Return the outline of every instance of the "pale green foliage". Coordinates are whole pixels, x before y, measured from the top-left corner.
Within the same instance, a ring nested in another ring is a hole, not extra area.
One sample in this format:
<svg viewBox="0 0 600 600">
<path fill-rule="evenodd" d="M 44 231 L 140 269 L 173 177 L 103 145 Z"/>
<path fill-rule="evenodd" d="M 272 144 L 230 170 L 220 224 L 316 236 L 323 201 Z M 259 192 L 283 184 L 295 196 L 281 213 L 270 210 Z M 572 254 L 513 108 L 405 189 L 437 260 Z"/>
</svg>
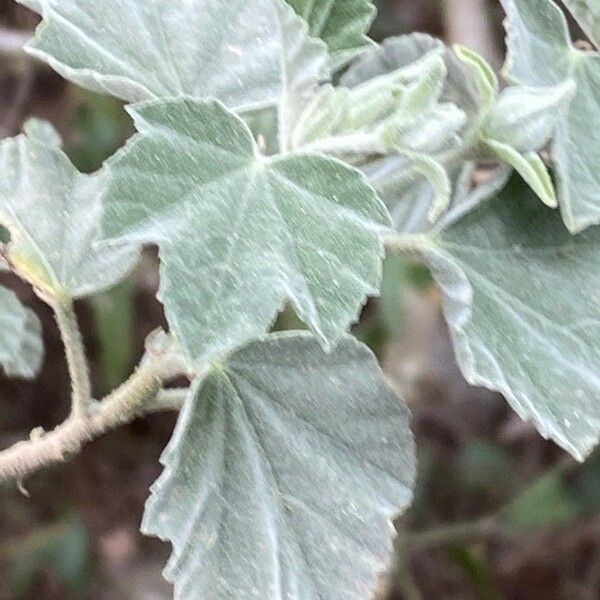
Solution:
<svg viewBox="0 0 600 600">
<path fill-rule="evenodd" d="M 92 0 L 20 0 L 43 15 L 43 21 L 27 51 L 48 63 L 66 78 L 92 90 L 111 94 L 129 101 L 135 101 L 186 94 L 200 97 L 215 96 L 229 106 L 241 110 L 279 106 L 289 91 L 288 61 L 281 59 L 292 55 L 310 70 L 313 63 L 319 72 L 325 67 L 325 45 L 300 34 L 306 27 L 281 0 L 198 0 L 165 2 L 161 0 L 127 0 L 109 3 Z M 294 77 L 303 78 L 296 62 Z"/>
<path fill-rule="evenodd" d="M 333 69 L 348 62 L 372 43 L 366 35 L 376 14 L 375 8 L 371 0 L 284 0 L 308 23 L 310 35 L 323 39 L 329 48 Z"/>
<path fill-rule="evenodd" d="M 41 336 L 41 325 L 35 314 L 29 309 L 24 307 L 12 291 L 0 286 L 0 364 L 5 374 L 11 377 L 24 377 L 31 378 L 35 376 L 40 369 L 43 357 L 43 346 Z"/>
<path fill-rule="evenodd" d="M 553 134 L 558 120 L 566 104 L 571 101 L 574 91 L 574 84 L 570 82 L 551 88 L 538 88 L 516 87 L 508 88 L 498 95 L 499 87 L 498 81 L 493 71 L 483 58 L 472 51 L 458 46 L 456 50 L 459 57 L 473 69 L 481 101 L 481 107 L 477 124 L 466 141 L 469 144 L 474 144 L 479 152 L 510 165 L 521 175 L 546 205 L 556 208 L 557 202 L 553 184 L 548 170 L 536 151 L 544 146 Z"/>
<path fill-rule="evenodd" d="M 10 238 L 7 251 L 12 267 L 48 298 L 63 296 L 74 298 L 85 296 L 111 286 L 125 275 L 134 265 L 137 259 L 137 251 L 125 245 L 111 246 L 104 244 L 95 245 L 102 211 L 101 195 L 106 185 L 106 171 L 101 171 L 91 176 L 79 173 L 59 147 L 60 138 L 48 123 L 35 121 L 27 124 L 25 128 L 28 134 L 0 141 L 0 172 L 4 175 L 0 179 L 0 223 L 10 231 Z"/>
<path fill-rule="evenodd" d="M 110 237 L 160 244 L 162 262 L 160 295 L 170 324 L 192 360 L 216 356 L 265 332 L 278 311 L 289 300 L 300 317 L 327 343 L 336 341 L 358 314 L 367 295 L 378 292 L 383 248 L 377 231 L 390 224 L 387 212 L 360 172 L 330 158 L 307 154 L 293 154 L 271 157 L 260 156 L 245 124 L 216 101 L 179 100 L 147 103 L 130 110 L 140 133 L 109 164 L 111 178 L 105 200 L 104 232 Z"/>
<path fill-rule="evenodd" d="M 597 51 L 585 52 L 577 49 L 572 45 L 565 17 L 560 9 L 550 0 L 502 0 L 508 15 L 506 22 L 509 52 L 505 68 L 506 75 L 521 83 L 538 87 L 554 86 L 571 81 L 576 82 L 577 90 L 575 96 L 559 119 L 552 151 L 558 182 L 558 198 L 564 221 L 571 232 L 581 231 L 590 225 L 600 222 L 600 171 L 597 167 L 600 160 L 597 141 L 597 133 L 600 129 L 600 55 Z"/>
<path fill-rule="evenodd" d="M 444 309 L 453 337 L 458 361 L 469 382 L 500 391 L 523 418 L 533 421 L 542 434 L 553 439 L 580 460 L 594 447 L 600 434 L 600 407 L 597 400 L 600 395 L 600 313 L 600 273 L 598 266 L 600 233 L 597 227 L 573 237 L 565 230 L 559 215 L 540 204 L 516 177 L 503 192 L 434 235 L 427 244 L 424 255 L 444 293 Z"/>
<path fill-rule="evenodd" d="M 344 75 L 341 82 L 351 86 L 368 87 L 373 79 L 395 81 L 398 73 L 410 72 L 413 78 L 412 87 L 420 87 L 419 79 L 428 84 L 423 89 L 436 90 L 428 95 L 418 94 L 409 114 L 411 119 L 398 120 L 399 127 L 395 145 L 387 145 L 386 151 L 379 151 L 384 157 L 369 161 L 363 168 L 377 190 L 396 214 L 405 213 L 407 194 L 430 203 L 429 220 L 435 220 L 450 204 L 454 177 L 460 164 L 467 158 L 482 158 L 508 163 L 522 175 L 546 204 L 556 206 L 556 199 L 550 175 L 536 152 L 547 143 L 566 104 L 571 100 L 574 90 L 572 81 L 552 88 L 510 88 L 499 94 L 499 86 L 495 73 L 482 57 L 464 47 L 456 47 L 454 53 L 432 38 L 417 34 L 388 40 L 379 48 L 368 53 Z M 444 62 L 445 70 L 436 78 L 432 78 L 425 67 L 433 56 Z M 429 182 L 434 194 L 428 194 L 422 182 L 421 175 Z M 415 229 L 398 220 L 398 230 Z"/>
<path fill-rule="evenodd" d="M 384 236 L 396 249 L 421 250 L 444 294 L 444 308 L 462 370 L 469 381 L 500 391 L 520 414 L 580 459 L 598 441 L 600 426 L 599 230 L 596 226 L 571 236 L 560 217 L 546 151 L 555 165 L 562 218 L 573 233 L 600 222 L 600 156 L 595 136 L 600 128 L 600 54 L 577 49 L 571 42 L 564 17 L 552 0 L 506 0 L 509 55 L 505 70 L 512 85 L 503 90 L 492 68 L 475 52 L 419 34 L 397 37 L 377 47 L 366 36 L 374 8 L 368 0 L 140 0 L 20 0 L 44 17 L 28 50 L 75 83 L 138 104 L 128 108 L 139 132 L 94 176 L 78 174 L 60 148 L 60 138 L 47 123 L 31 121 L 24 136 L 0 141 L 0 234 L 7 247 L 10 267 L 31 282 L 45 299 L 85 296 L 115 283 L 134 265 L 140 244 L 158 244 L 161 261 L 160 297 L 171 329 L 185 353 L 193 382 L 144 517 L 144 531 L 173 542 L 173 553 L 166 572 L 181 599 L 328 600 L 368 598 L 389 549 L 391 516 L 410 502 L 415 459 L 405 405 L 386 384 L 370 352 L 344 334 L 380 283 Z M 0 288 L 0 361 L 8 373 L 32 375 L 40 361 L 39 323 L 10 293 Z M 288 303 L 314 333 L 265 335 L 277 314 Z M 598 41 L 598 4 L 589 0 L 565 1 L 594 43 Z M 337 82 L 331 71 L 361 54 Z M 419 235 L 394 237 L 388 212 L 380 197 L 392 211 L 396 230 Z M 526 182 L 516 177 L 502 192 L 514 168 Z M 483 179 L 481 164 L 497 167 Z"/>
<path fill-rule="evenodd" d="M 142 527 L 143 531 L 173 542 L 173 552 L 165 574 L 175 585 L 175 597 L 184 600 L 228 599 L 293 600 L 361 600 L 371 597 L 378 573 L 388 561 L 392 516 L 410 502 L 414 473 L 413 446 L 406 407 L 387 385 L 371 352 L 352 338 L 344 337 L 332 353 L 323 353 L 316 339 L 306 333 L 276 334 L 235 352 L 194 385 L 162 461 L 166 469 L 153 487 Z"/>
</svg>

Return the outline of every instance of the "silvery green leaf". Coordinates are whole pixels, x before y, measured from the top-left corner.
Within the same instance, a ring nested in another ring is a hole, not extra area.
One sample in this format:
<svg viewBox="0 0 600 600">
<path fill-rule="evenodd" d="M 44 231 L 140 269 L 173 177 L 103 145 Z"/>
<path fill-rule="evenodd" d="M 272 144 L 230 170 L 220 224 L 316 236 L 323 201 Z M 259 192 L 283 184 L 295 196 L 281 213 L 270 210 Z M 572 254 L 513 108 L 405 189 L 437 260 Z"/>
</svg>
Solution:
<svg viewBox="0 0 600 600">
<path fill-rule="evenodd" d="M 581 27 L 589 37 L 591 41 L 595 44 L 596 48 L 600 48 L 600 3 L 596 0 L 563 0 L 563 3 L 573 15 Z"/>
<path fill-rule="evenodd" d="M 451 103 L 439 104 L 421 114 L 417 114 L 414 119 L 406 123 L 396 140 L 397 148 L 408 148 L 416 152 L 433 155 L 452 149 L 458 149 L 461 145 L 460 135 L 466 125 L 466 116 L 464 112 Z"/>
<path fill-rule="evenodd" d="M 546 166 L 537 153 L 533 152 L 522 154 L 511 146 L 503 143 L 492 140 L 486 140 L 485 145 L 500 160 L 512 166 L 523 178 L 542 201 L 543 203 L 552 208 L 556 208 L 558 205 L 553 183 L 549 172 Z"/>
<path fill-rule="evenodd" d="M 346 64 L 356 56 L 374 43 L 366 35 L 376 15 L 376 8 L 370 0 L 284 0 L 308 23 L 310 35 L 323 39 L 327 44 L 331 58 L 332 67 L 335 69 Z"/>
<path fill-rule="evenodd" d="M 449 220 L 456 219 L 457 213 L 465 214 L 496 195 L 504 188 L 510 179 L 513 171 L 509 165 L 501 164 L 490 172 L 479 182 L 472 181 L 477 177 L 477 165 L 474 161 L 465 163 L 458 170 L 454 182 L 454 190 L 451 207 L 446 216 Z M 444 218 L 436 223 L 436 228 L 442 228 L 444 224 Z"/>
<path fill-rule="evenodd" d="M 577 84 L 577 92 L 564 114 L 558 120 L 554 142 L 553 153 L 557 176 L 558 200 L 565 223 L 571 232 L 577 232 L 600 221 L 600 170 L 596 167 L 600 161 L 596 139 L 600 126 L 600 53 L 579 51 L 571 43 L 566 19 L 559 7 L 550 0 L 501 0 L 508 16 L 506 23 L 509 53 L 505 67 L 506 74 L 525 85 L 540 87 L 556 86 L 572 80 Z M 575 160 L 573 156 L 574 149 L 586 149 L 578 152 Z"/>
<path fill-rule="evenodd" d="M 423 176 L 410 180 L 395 196 L 388 198 L 394 228 L 398 233 L 415 234 L 427 232 L 431 227 L 431 222 L 429 216 L 434 197 L 433 189 L 428 181 Z M 381 198 L 386 201 L 385 195 Z"/>
<path fill-rule="evenodd" d="M 550 437 L 576 457 L 582 459 L 598 441 L 600 430 L 600 345 L 600 272 L 598 268 L 598 254 L 600 250 L 600 230 L 597 226 L 573 237 L 566 229 L 558 213 L 542 205 L 516 176 L 505 190 L 437 233 L 425 244 L 424 255 L 444 295 L 444 309 L 451 331 L 458 361 L 468 382 L 500 391 L 522 418 L 533 421 L 544 436 Z"/>
<path fill-rule="evenodd" d="M 426 179 L 431 186 L 434 194 L 428 214 L 429 221 L 434 222 L 447 209 L 450 204 L 452 191 L 452 183 L 448 174 L 444 167 L 434 159 L 424 154 L 420 154 L 409 152 L 405 155 L 412 160 L 415 170 L 419 173 Z"/>
<path fill-rule="evenodd" d="M 474 76 L 474 81 L 479 94 L 480 102 L 480 115 L 486 118 L 495 102 L 499 91 L 499 82 L 493 70 L 484 58 L 474 51 L 463 46 L 455 45 L 454 52 L 463 63 L 471 68 Z"/>
<path fill-rule="evenodd" d="M 95 91 L 111 94 L 130 102 L 183 95 L 202 97 L 214 96 L 236 110 L 251 110 L 268 106 L 279 107 L 290 98 L 295 102 L 299 97 L 288 95 L 288 91 L 304 94 L 303 85 L 312 84 L 312 79 L 324 71 L 327 58 L 326 46 L 320 41 L 308 38 L 305 25 L 282 0 L 173 0 L 126 0 L 106 3 L 93 0 L 21 0 L 24 4 L 41 13 L 43 20 L 27 50 L 50 65 L 67 79 Z"/>
<path fill-rule="evenodd" d="M 447 69 L 438 52 L 431 52 L 415 63 L 388 73 L 377 76 L 350 89 L 344 87 L 334 88 L 330 85 L 323 86 L 301 113 L 292 136 L 292 148 L 304 148 L 341 156 L 349 154 L 368 154 L 387 153 L 408 123 L 413 121 L 423 114 L 434 109 L 443 87 Z"/>
<path fill-rule="evenodd" d="M 39 122 L 25 126 L 28 131 L 35 132 L 33 139 L 25 135 L 0 140 L 0 172 L 4 173 L 0 181 L 0 221 L 10 232 L 7 254 L 12 267 L 32 284 L 45 296 L 50 298 L 60 295 L 76 298 L 88 295 L 109 287 L 126 275 L 133 268 L 139 253 L 130 246 L 97 244 L 97 231 L 102 211 L 101 196 L 106 185 L 106 170 L 92 175 L 80 174 L 57 145 L 58 135 L 48 123 L 42 128 Z"/>
<path fill-rule="evenodd" d="M 335 342 L 356 317 L 367 295 L 377 293 L 381 275 L 382 244 L 378 230 L 389 225 L 389 214 L 361 173 L 333 159 L 305 153 L 266 157 L 260 155 L 246 125 L 216 101 L 180 100 L 156 101 L 129 108 L 139 132 L 107 165 L 112 174 L 105 202 L 104 229 L 108 236 L 159 244 L 162 262 L 160 295 L 170 324 L 192 361 L 223 353 L 263 333 L 286 301 L 290 301 L 300 317 L 325 341 Z"/>
<path fill-rule="evenodd" d="M 480 112 L 480 101 L 471 70 L 462 63 L 454 53 L 444 46 L 441 41 L 425 34 L 414 33 L 385 40 L 381 45 L 368 51 L 355 62 L 341 78 L 341 85 L 353 88 L 375 77 L 414 65 L 418 65 L 426 55 L 437 54 L 443 58 L 447 72 L 447 76 L 441 98 L 442 102 L 454 104 L 467 114 L 469 121 Z"/>
<path fill-rule="evenodd" d="M 166 578 L 175 583 L 175 599 L 190 600 L 282 600 L 362 600 L 372 597 L 378 572 L 384 568 L 391 548 L 392 516 L 409 505 L 416 466 L 407 407 L 388 386 L 371 352 L 351 337 L 344 337 L 334 351 L 324 354 L 314 336 L 300 333 L 275 334 L 238 350 L 193 386 L 170 442 L 161 459 L 166 469 L 153 486 L 141 530 L 171 542 L 174 549 L 165 571 Z"/>
<path fill-rule="evenodd" d="M 410 177 L 402 187 L 394 187 L 378 186 L 378 175 L 374 163 L 363 169 L 383 200 L 390 209 L 395 230 L 400 233 L 409 233 L 416 234 L 429 232 L 433 228 L 430 215 L 434 201 L 434 193 L 430 183 L 423 177 Z M 496 195 L 506 184 L 510 177 L 512 169 L 504 165 L 497 168 L 482 182 L 474 185 L 472 179 L 475 169 L 475 164 L 467 163 L 464 167 L 452 170 L 450 174 L 452 185 L 452 192 L 449 212 L 436 222 L 435 229 L 442 228 L 447 219 L 460 210 L 464 214 L 472 210 L 481 203 Z"/>
<path fill-rule="evenodd" d="M 498 100 L 492 108 L 483 129 L 483 136 L 501 143 L 509 145 L 521 153 L 536 151 L 543 147 L 553 135 L 558 121 L 576 92 L 576 85 L 571 80 L 560 85 L 552 87 L 535 88 L 524 86 L 515 86 L 507 88 L 500 94 Z"/>
<path fill-rule="evenodd" d="M 13 292 L 4 287 L 0 286 L 0 364 L 8 377 L 17 377 L 32 378 L 36 376 L 41 366 L 44 354 L 41 333 L 41 325 L 36 315 L 29 309 L 24 307 Z"/>
</svg>

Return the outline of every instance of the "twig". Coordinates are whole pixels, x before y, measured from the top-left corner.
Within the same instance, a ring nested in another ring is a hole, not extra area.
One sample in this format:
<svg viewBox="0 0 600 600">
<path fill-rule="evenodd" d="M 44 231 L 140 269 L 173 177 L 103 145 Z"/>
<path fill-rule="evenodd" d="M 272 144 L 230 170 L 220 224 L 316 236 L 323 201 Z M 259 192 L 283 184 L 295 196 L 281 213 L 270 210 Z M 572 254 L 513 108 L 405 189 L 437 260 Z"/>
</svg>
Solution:
<svg viewBox="0 0 600 600">
<path fill-rule="evenodd" d="M 102 401 L 91 405 L 86 415 L 72 414 L 65 422 L 49 433 L 35 433 L 30 440 L 20 442 L 0 453 L 0 482 L 15 479 L 20 482 L 24 478 L 42 468 L 65 461 L 71 456 L 78 453 L 84 444 L 121 425 L 126 424 L 145 412 L 146 404 L 157 395 L 165 381 L 180 374 L 177 361 L 173 360 L 171 348 L 167 347 L 159 350 L 149 348 L 139 367 L 129 380 Z"/>
</svg>

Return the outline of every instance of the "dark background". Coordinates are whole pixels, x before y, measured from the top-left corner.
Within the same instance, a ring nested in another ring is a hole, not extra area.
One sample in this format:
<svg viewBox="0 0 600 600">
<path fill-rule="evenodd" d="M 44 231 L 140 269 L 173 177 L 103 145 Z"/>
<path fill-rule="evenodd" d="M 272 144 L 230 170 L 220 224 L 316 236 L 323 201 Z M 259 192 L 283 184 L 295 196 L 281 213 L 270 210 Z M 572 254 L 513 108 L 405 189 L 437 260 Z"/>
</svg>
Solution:
<svg viewBox="0 0 600 600">
<path fill-rule="evenodd" d="M 600 596 L 600 454 L 579 465 L 516 416 L 499 395 L 467 386 L 457 369 L 441 313 L 439 295 L 422 266 L 397 259 L 387 261 L 383 299 L 369 303 L 355 333 L 376 351 L 387 373 L 399 382 L 411 407 L 419 457 L 419 476 L 414 507 L 398 521 L 397 562 L 393 575 L 381 581 L 378 599 L 423 599 L 597 600 Z M 0 600 L 34 599 L 39 600 L 158 600 L 169 598 L 170 589 L 159 576 L 170 548 L 137 532 L 149 486 L 160 472 L 158 457 L 170 435 L 175 419 L 173 415 L 150 416 L 88 445 L 81 455 L 67 464 L 36 475 L 26 482 L 29 499 L 10 486 L 0 488 Z M 131 125 L 118 101 L 97 96 L 68 84 L 50 70 L 18 53 L 4 54 L 0 42 L 0 137 L 17 134 L 25 118 L 34 115 L 50 119 L 64 136 L 67 152 L 83 171 L 94 171 L 131 133 Z M 98 396 L 123 380 L 141 354 L 145 335 L 162 322 L 162 309 L 155 299 L 157 284 L 156 256 L 150 251 L 132 277 L 111 292 L 78 305 Z M 23 282 L 4 274 L 1 282 L 12 286 L 43 321 L 47 355 L 41 376 L 34 382 L 9 380 L 0 375 L 0 448 L 7 447 L 35 427 L 53 428 L 67 416 L 69 387 L 59 336 L 50 312 Z M 502 9 L 493 0 L 380 0 L 380 14 L 372 32 L 375 38 L 421 30 L 475 47 L 499 68 L 503 54 Z M 0 0 L 0 41 L 10 39 L 13 31 L 32 31 L 38 18 L 10 0 Z"/>
</svg>

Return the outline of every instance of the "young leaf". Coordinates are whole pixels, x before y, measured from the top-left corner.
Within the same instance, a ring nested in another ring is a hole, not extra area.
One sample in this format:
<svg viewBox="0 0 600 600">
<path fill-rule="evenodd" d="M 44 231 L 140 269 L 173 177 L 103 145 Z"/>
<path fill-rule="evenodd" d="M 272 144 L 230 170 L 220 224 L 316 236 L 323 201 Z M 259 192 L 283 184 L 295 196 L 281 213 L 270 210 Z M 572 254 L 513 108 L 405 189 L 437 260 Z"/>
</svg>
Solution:
<svg viewBox="0 0 600 600">
<path fill-rule="evenodd" d="M 419 33 L 411 34 L 387 39 L 379 46 L 367 52 L 354 63 L 342 77 L 340 83 L 344 86 L 353 88 L 375 77 L 401 69 L 413 64 L 418 64 L 426 55 L 437 54 L 443 58 L 448 73 L 440 101 L 454 104 L 467 114 L 470 121 L 480 112 L 480 97 L 474 81 L 472 72 L 439 40 L 427 35 Z"/>
<path fill-rule="evenodd" d="M 171 0 L 125 0 L 115 3 L 98 2 L 94 0 L 20 0 L 23 4 L 41 13 L 44 20 L 26 50 L 50 65 L 67 79 L 95 91 L 111 94 L 130 102 L 156 98 L 189 95 L 199 97 L 215 96 L 231 107 L 241 111 L 280 105 L 287 98 L 290 86 L 297 95 L 302 83 L 323 72 L 327 57 L 325 44 L 307 37 L 306 26 L 282 0 Z"/>
<path fill-rule="evenodd" d="M 157 101 L 129 108 L 140 134 L 107 164 L 112 173 L 106 199 L 104 229 L 109 237 L 159 243 L 162 262 L 160 295 L 170 324 L 191 359 L 201 359 L 225 352 L 263 333 L 284 303 L 290 300 L 300 317 L 325 341 L 335 342 L 356 317 L 367 294 L 377 294 L 381 273 L 382 244 L 377 230 L 389 225 L 389 214 L 361 173 L 341 163 L 319 155 L 301 154 L 261 157 L 245 124 L 216 101 L 179 100 Z"/>
<path fill-rule="evenodd" d="M 334 70 L 348 63 L 357 55 L 374 44 L 366 35 L 376 15 L 376 8 L 370 0 L 286 0 L 303 19 L 308 23 L 310 34 L 325 41 L 329 49 L 332 66 Z"/>
<path fill-rule="evenodd" d="M 477 121 L 469 135 L 470 142 L 477 150 L 490 153 L 489 158 L 505 162 L 517 171 L 538 195 L 544 204 L 553 208 L 558 205 L 553 183 L 549 172 L 543 161 L 535 152 L 543 147 L 552 135 L 565 106 L 572 99 L 575 85 L 570 81 L 550 88 L 530 88 L 522 86 L 507 89 L 498 97 L 499 84 L 496 75 L 484 59 L 476 53 L 458 45 L 455 49 L 458 56 L 473 69 L 481 100 L 481 111 Z"/>
<path fill-rule="evenodd" d="M 468 382 L 501 392 L 521 417 L 532 420 L 544 436 L 550 437 L 576 457 L 582 460 L 598 441 L 600 430 L 600 350 L 597 342 L 600 332 L 600 272 L 597 265 L 600 248 L 600 228 L 594 227 L 574 237 L 565 229 L 559 215 L 543 206 L 517 177 L 499 195 L 438 232 L 427 245 L 424 255 L 444 293 L 444 309 L 451 331 L 459 364 Z"/>
<path fill-rule="evenodd" d="M 0 181 L 0 223 L 10 231 L 10 241 L 7 246 L 8 258 L 13 268 L 49 299 L 60 295 L 76 298 L 88 295 L 111 286 L 123 277 L 134 265 L 138 257 L 138 251 L 127 245 L 110 246 L 96 243 L 97 231 L 102 210 L 100 197 L 106 185 L 106 170 L 90 176 L 79 173 L 58 146 L 58 135 L 47 122 L 43 127 L 40 121 L 28 124 L 25 128 L 33 137 L 22 135 L 0 141 L 0 172 L 4 173 Z"/>
<path fill-rule="evenodd" d="M 500 95 L 498 100 L 492 108 L 484 126 L 483 136 L 501 143 L 509 145 L 520 153 L 532 152 L 544 147 L 554 134 L 558 122 L 568 106 L 576 91 L 576 86 L 573 81 L 568 81 L 563 84 L 552 87 L 534 88 L 523 86 L 516 86 L 505 89 Z"/>
<path fill-rule="evenodd" d="M 578 232 L 589 226 L 600 222 L 600 171 L 597 167 L 600 159 L 596 137 L 600 124 L 600 52 L 582 52 L 572 45 L 565 17 L 559 7 L 550 0 L 501 0 L 508 15 L 506 22 L 509 53 L 505 68 L 507 74 L 523 84 L 540 87 L 558 85 L 573 79 L 577 86 L 577 93 L 558 122 L 553 151 L 558 181 L 558 197 L 564 221 L 571 232 Z"/>
<path fill-rule="evenodd" d="M 495 73 L 485 59 L 475 52 L 464 46 L 456 45 L 454 50 L 459 59 L 471 68 L 474 76 L 474 82 L 479 94 L 481 108 L 480 112 L 487 116 L 495 101 L 499 90 L 499 83 Z"/>
<path fill-rule="evenodd" d="M 12 291 L 0 286 L 0 364 L 8 377 L 19 377 L 32 378 L 36 376 L 41 366 L 44 352 L 41 334 L 41 325 L 36 315 L 29 309 L 24 307 Z"/>
<path fill-rule="evenodd" d="M 174 582 L 176 599 L 337 600 L 361 600 L 372 596 L 378 571 L 384 567 L 390 548 L 391 518 L 410 503 L 415 467 L 414 451 L 406 405 L 390 390 L 371 352 L 354 339 L 346 336 L 332 353 L 324 353 L 313 335 L 283 332 L 239 350 L 195 384 L 181 414 L 174 435 L 161 459 L 166 468 L 152 489 L 143 520 L 142 531 L 172 542 L 174 549 L 165 572 L 166 578 Z"/>
<path fill-rule="evenodd" d="M 494 156 L 511 166 L 516 170 L 538 196 L 544 204 L 555 209 L 558 205 L 553 183 L 549 172 L 539 155 L 534 152 L 530 152 L 522 154 L 509 145 L 489 139 L 485 141 L 486 147 L 490 149 Z"/>
</svg>

